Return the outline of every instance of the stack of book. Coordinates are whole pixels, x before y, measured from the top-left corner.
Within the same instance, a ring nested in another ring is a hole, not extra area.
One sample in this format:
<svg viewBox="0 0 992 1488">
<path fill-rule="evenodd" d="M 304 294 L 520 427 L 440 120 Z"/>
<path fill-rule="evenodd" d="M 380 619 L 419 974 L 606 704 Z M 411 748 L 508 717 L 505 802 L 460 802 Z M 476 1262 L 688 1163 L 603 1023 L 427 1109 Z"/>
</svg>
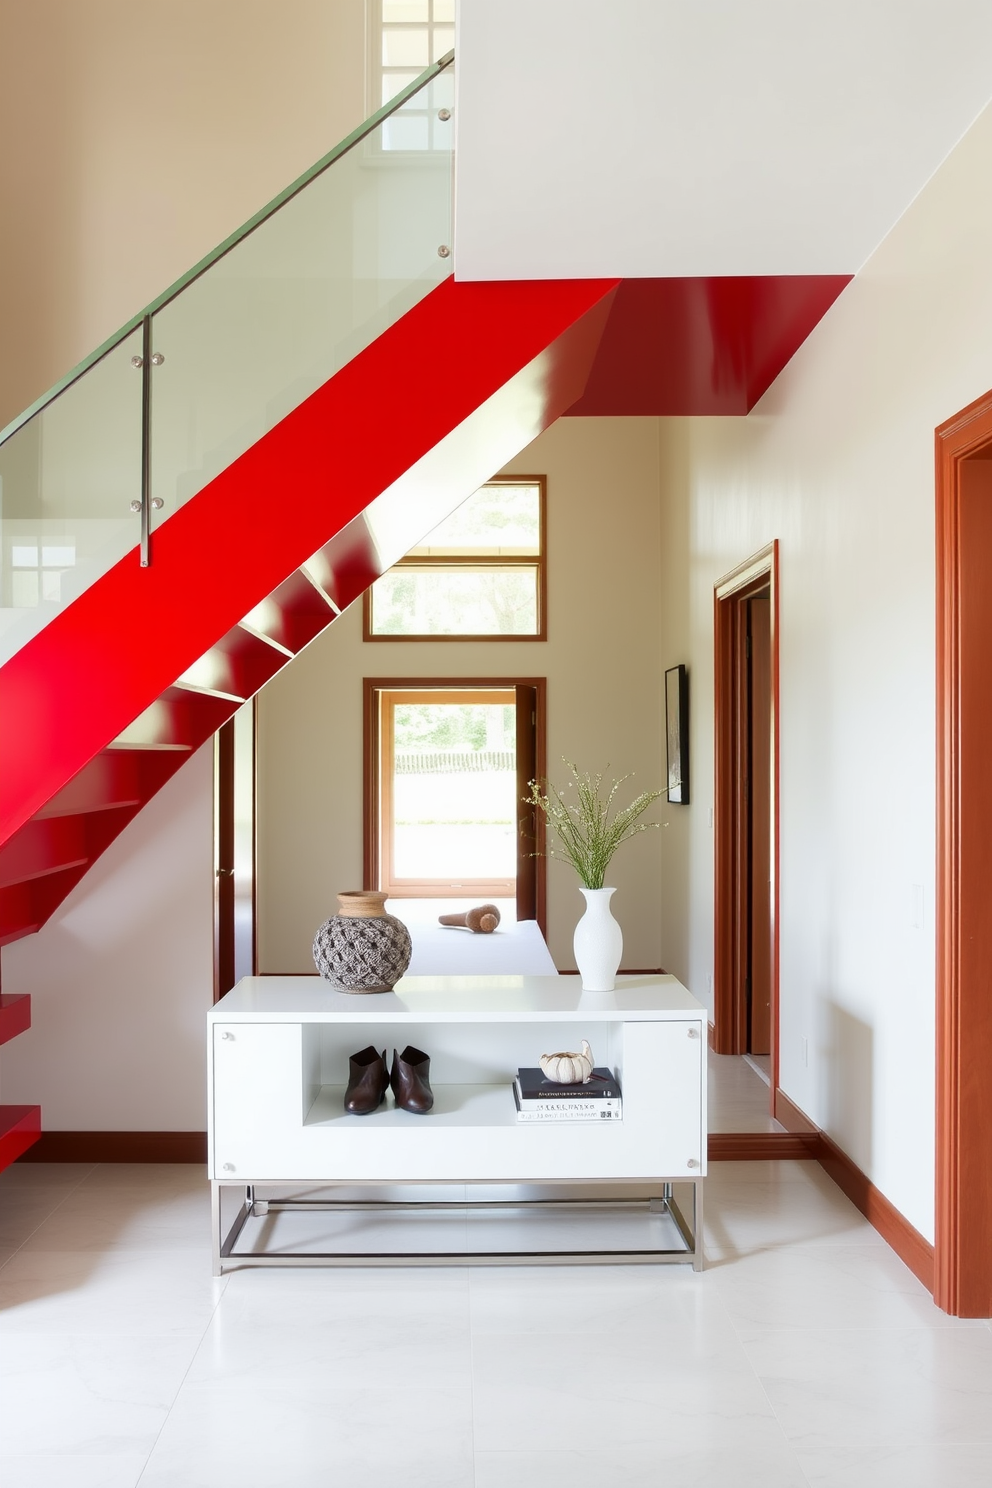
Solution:
<svg viewBox="0 0 992 1488">
<path fill-rule="evenodd" d="M 513 1087 L 518 1122 L 529 1123 L 612 1121 L 622 1121 L 622 1100 L 620 1086 L 612 1072 L 604 1067 L 597 1067 L 587 1083 L 559 1084 L 547 1080 L 540 1068 L 519 1068 Z"/>
</svg>

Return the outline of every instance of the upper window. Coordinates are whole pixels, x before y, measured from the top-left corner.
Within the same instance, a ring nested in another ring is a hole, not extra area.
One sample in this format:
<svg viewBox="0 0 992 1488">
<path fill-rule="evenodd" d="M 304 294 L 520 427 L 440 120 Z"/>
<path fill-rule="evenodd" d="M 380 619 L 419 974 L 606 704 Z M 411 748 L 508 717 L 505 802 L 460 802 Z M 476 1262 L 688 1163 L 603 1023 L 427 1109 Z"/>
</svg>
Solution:
<svg viewBox="0 0 992 1488">
<path fill-rule="evenodd" d="M 454 0 L 382 0 L 372 7 L 372 31 L 370 53 L 372 62 L 373 110 L 387 103 L 454 47 Z M 442 109 L 448 113 L 453 106 L 453 79 L 450 71 L 431 89 L 424 89 L 385 123 L 382 130 L 382 149 L 389 151 L 426 151 L 450 148 L 451 125 L 439 116 Z"/>
<path fill-rule="evenodd" d="M 365 640 L 546 640 L 545 487 L 544 477 L 503 477 L 480 488 L 365 594 Z"/>
</svg>

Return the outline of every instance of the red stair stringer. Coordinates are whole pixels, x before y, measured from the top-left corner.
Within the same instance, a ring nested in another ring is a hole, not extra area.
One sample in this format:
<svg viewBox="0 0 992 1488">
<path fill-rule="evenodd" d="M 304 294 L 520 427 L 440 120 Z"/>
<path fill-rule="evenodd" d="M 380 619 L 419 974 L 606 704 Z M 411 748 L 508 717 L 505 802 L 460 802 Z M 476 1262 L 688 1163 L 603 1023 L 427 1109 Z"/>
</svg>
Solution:
<svg viewBox="0 0 992 1488">
<path fill-rule="evenodd" d="M 154 532 L 151 568 L 140 569 L 136 549 L 55 619 L 0 670 L 0 945 L 38 929 L 114 837 L 196 748 L 393 563 L 580 396 L 608 314 L 616 280 L 457 284 L 449 278 Z"/>
</svg>

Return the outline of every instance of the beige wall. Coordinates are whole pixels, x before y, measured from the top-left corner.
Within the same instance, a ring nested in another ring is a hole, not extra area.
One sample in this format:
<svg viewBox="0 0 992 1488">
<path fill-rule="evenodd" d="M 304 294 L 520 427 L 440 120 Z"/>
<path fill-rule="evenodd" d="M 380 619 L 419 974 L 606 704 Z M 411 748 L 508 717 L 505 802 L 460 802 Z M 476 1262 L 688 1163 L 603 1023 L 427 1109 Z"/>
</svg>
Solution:
<svg viewBox="0 0 992 1488">
<path fill-rule="evenodd" d="M 364 118 L 364 0 L 0 0 L 0 427 Z M 212 748 L 192 759 L 110 848 L 40 933 L 3 949 L 4 988 L 33 994 L 33 1028 L 0 1052 L 3 1100 L 41 1104 L 48 1129 L 204 1129 L 205 1109 L 203 1019 L 212 997 Z"/>
<path fill-rule="evenodd" d="M 786 1092 L 848 1152 L 899 1209 L 929 1238 L 933 1234 L 934 1052 L 934 427 L 992 387 L 992 196 L 992 111 L 975 124 L 747 420 L 695 420 L 672 426 L 667 434 L 673 496 L 680 487 L 689 554 L 665 547 L 665 585 L 688 583 L 695 707 L 693 771 L 698 793 L 680 870 L 691 887 L 689 981 L 704 990 L 712 970 L 712 835 L 707 824 L 712 775 L 712 600 L 714 580 L 773 538 L 781 542 L 781 1083 Z M 913 913 L 922 889 L 923 922 Z"/>
<path fill-rule="evenodd" d="M 662 669 L 667 663 L 660 644 L 659 548 L 662 541 L 659 502 L 659 424 L 653 419 L 562 419 L 505 468 L 514 473 L 544 473 L 548 476 L 549 636 L 547 643 L 362 643 L 360 607 L 354 607 L 266 688 L 259 700 L 259 951 L 262 971 L 306 972 L 312 968 L 311 945 L 315 929 L 335 908 L 335 891 L 360 884 L 362 872 L 362 679 L 366 676 L 545 676 L 548 680 L 548 758 L 550 775 L 562 779 L 562 755 L 575 760 L 581 770 L 633 773 L 631 793 L 663 784 Z M 610 881 L 618 886 L 614 907 L 625 936 L 624 965 L 634 968 L 663 965 L 659 909 L 664 829 L 642 834 L 619 852 Z M 572 968 L 571 934 L 582 905 L 568 866 L 549 863 L 549 944 L 559 967 Z M 661 805 L 662 820 L 680 809 Z"/>
<path fill-rule="evenodd" d="M 0 241 L 0 428 L 362 120 L 365 115 L 365 0 L 85 0 L 0 0 L 0 193 L 4 224 Z"/>
</svg>

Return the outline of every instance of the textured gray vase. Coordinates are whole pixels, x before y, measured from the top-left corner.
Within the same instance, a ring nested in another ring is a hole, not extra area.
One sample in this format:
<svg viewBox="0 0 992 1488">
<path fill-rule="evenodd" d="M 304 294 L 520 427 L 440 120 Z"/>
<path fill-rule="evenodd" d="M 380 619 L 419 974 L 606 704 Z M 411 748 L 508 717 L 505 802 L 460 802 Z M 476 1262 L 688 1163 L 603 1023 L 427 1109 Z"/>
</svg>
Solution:
<svg viewBox="0 0 992 1488">
<path fill-rule="evenodd" d="M 406 970 L 411 959 L 412 947 L 409 931 L 402 921 L 384 911 L 385 894 L 378 891 L 347 891 L 338 894 L 339 912 L 320 927 L 314 940 L 313 953 L 317 970 L 335 989 L 353 994 L 373 993 L 390 991 Z"/>
</svg>

